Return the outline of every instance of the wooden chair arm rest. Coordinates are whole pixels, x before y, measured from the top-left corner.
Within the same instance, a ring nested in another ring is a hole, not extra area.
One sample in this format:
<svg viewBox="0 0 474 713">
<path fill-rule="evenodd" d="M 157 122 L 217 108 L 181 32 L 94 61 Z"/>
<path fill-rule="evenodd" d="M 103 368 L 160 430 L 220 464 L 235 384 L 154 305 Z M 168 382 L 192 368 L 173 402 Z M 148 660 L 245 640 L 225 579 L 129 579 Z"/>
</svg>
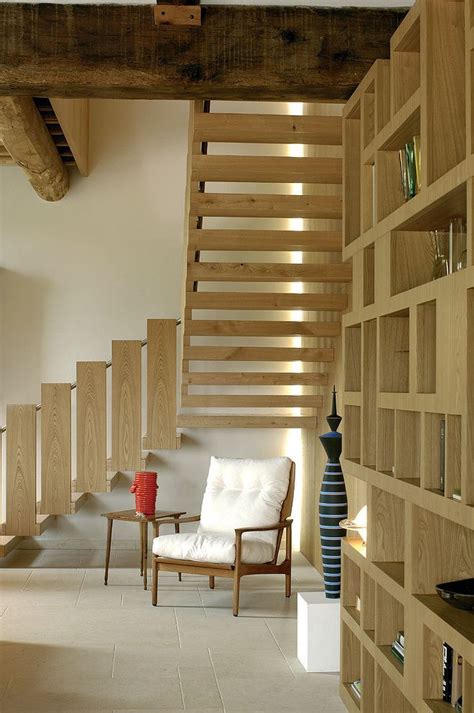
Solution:
<svg viewBox="0 0 474 713">
<path fill-rule="evenodd" d="M 282 530 L 291 527 L 293 520 L 288 518 L 287 520 L 267 526 L 254 527 L 236 528 L 235 531 L 236 537 L 240 536 L 244 533 L 249 532 L 262 532 L 276 530 Z"/>
<path fill-rule="evenodd" d="M 180 524 L 200 521 L 200 514 L 195 516 L 184 517 L 176 518 L 166 518 L 153 521 L 153 525 L 155 533 L 155 536 L 158 536 L 160 526 L 167 524 Z"/>
</svg>

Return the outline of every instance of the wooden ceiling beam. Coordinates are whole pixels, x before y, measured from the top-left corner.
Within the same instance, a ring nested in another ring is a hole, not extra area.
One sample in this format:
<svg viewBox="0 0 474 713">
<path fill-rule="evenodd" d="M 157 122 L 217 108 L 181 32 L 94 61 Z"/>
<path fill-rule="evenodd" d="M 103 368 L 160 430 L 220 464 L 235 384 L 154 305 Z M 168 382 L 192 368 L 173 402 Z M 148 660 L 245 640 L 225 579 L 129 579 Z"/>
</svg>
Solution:
<svg viewBox="0 0 474 713">
<path fill-rule="evenodd" d="M 0 94 L 25 94 L 42 96 L 171 99 L 196 99 L 203 98 L 253 100 L 347 100 L 375 59 L 389 57 L 389 39 L 407 12 L 398 9 L 202 5 L 202 27 L 190 27 L 175 25 L 157 26 L 154 21 L 154 5 L 117 5 L 0 3 L 0 35 L 9 39 L 0 44 Z"/>
<path fill-rule="evenodd" d="M 69 186 L 69 180 L 67 171 L 42 118 L 32 98 L 24 96 L 0 96 L 0 139 L 13 160 L 22 168 L 33 188 L 42 199 L 49 201 L 57 201 L 65 195 Z"/>
</svg>

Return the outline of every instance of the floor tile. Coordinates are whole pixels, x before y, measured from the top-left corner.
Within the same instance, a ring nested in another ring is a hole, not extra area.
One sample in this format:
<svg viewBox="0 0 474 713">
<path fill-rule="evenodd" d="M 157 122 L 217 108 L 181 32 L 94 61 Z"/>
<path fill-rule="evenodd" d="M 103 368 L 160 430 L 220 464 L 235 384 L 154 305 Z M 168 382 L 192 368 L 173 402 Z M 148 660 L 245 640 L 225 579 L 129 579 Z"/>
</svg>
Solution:
<svg viewBox="0 0 474 713">
<path fill-rule="evenodd" d="M 209 649 L 217 680 L 221 677 L 248 677 L 257 678 L 263 675 L 270 674 L 282 676 L 292 677 L 292 672 L 284 656 L 279 652 L 266 652 L 263 657 L 259 651 L 233 651 L 226 648 L 216 648 Z"/>
<path fill-rule="evenodd" d="M 164 647 L 159 638 L 154 641 L 148 641 L 141 643 L 117 644 L 115 650 L 113 673 L 113 677 L 132 676 L 139 675 L 152 677 L 157 675 L 164 676 L 177 674 L 178 670 L 197 677 L 202 672 L 212 674 L 213 670 L 211 661 L 208 651 L 204 649 L 197 657 L 195 651 L 189 651 L 178 646 L 168 646 Z"/>
<path fill-rule="evenodd" d="M 114 654 L 114 645 L 86 645 L 80 646 L 68 644 L 62 645 L 47 645 L 40 643 L 34 643 L 3 641 L 0 645 L 0 681 L 8 677 L 23 676 L 28 672 L 29 679 L 33 682 L 44 677 L 67 675 L 73 672 L 80 677 L 101 675 L 105 677 L 111 677 Z"/>
<path fill-rule="evenodd" d="M 198 674 L 192 670 L 180 668 L 180 679 L 183 693 L 185 708 L 189 708 L 202 709 L 202 708 L 222 710 L 223 704 L 212 669 L 208 671 L 203 670 Z"/>
</svg>

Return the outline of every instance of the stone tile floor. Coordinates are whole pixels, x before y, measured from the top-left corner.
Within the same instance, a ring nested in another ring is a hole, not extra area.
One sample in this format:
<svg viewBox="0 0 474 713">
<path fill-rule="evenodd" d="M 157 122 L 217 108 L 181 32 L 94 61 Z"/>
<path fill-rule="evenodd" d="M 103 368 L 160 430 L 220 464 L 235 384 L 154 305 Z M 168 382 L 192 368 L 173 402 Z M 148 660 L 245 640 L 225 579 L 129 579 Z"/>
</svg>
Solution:
<svg viewBox="0 0 474 713">
<path fill-rule="evenodd" d="M 296 554 L 293 573 L 294 597 L 285 599 L 282 576 L 256 576 L 242 579 L 241 616 L 234 618 L 231 611 L 231 582 L 216 579 L 216 589 L 210 592 L 206 578 L 184 574 L 181 584 L 174 573 L 160 574 L 160 607 L 152 608 L 149 593 L 143 590 L 137 566 L 137 552 L 116 551 L 108 587 L 103 586 L 102 556 L 96 552 L 55 550 L 39 551 L 17 550 L 0 564 L 0 710 L 4 713 L 33 711 L 89 713 L 97 711 L 132 713 L 136 711 L 170 713 L 184 710 L 197 713 L 281 713 L 285 711 L 321 713 L 341 713 L 345 710 L 338 696 L 338 675 L 307 674 L 296 659 L 296 591 L 323 589 L 320 576 L 301 555 Z"/>
</svg>

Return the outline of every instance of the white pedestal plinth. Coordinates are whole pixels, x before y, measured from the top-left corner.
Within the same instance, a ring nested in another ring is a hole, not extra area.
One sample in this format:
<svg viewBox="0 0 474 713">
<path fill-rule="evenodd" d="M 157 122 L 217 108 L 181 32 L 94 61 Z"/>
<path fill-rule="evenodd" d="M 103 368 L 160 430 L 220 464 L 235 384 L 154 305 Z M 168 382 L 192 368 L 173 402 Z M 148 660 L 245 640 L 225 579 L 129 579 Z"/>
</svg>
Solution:
<svg viewBox="0 0 474 713">
<path fill-rule="evenodd" d="M 324 592 L 304 592 L 298 593 L 297 602 L 297 656 L 307 672 L 339 672 L 340 668 L 340 599 L 327 599 Z"/>
</svg>

